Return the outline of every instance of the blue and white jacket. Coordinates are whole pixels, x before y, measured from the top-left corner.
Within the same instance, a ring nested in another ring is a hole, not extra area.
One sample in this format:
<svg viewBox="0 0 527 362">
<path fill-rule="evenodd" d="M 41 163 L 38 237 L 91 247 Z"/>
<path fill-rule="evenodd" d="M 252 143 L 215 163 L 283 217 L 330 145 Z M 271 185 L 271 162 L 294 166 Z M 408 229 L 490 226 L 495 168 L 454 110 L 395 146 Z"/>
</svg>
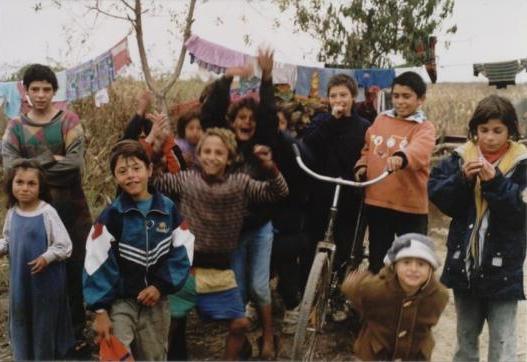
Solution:
<svg viewBox="0 0 527 362">
<path fill-rule="evenodd" d="M 89 310 L 105 309 L 109 310 L 114 300 L 122 298 L 136 298 L 140 291 L 153 284 L 163 295 L 177 291 L 184 285 L 192 262 L 194 243 L 194 237 L 188 229 L 174 203 L 160 193 L 154 192 L 150 210 L 144 215 L 127 193 L 123 193 L 100 214 L 87 239 L 83 278 L 83 289 L 85 301 Z"/>
</svg>

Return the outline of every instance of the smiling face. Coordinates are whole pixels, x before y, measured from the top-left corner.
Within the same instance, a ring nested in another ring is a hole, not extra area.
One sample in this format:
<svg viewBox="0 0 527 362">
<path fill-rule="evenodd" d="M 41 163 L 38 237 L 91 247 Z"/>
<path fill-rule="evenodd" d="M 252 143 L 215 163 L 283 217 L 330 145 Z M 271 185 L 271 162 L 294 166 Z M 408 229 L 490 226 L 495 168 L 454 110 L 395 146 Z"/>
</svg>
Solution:
<svg viewBox="0 0 527 362">
<path fill-rule="evenodd" d="M 428 262 L 422 259 L 411 257 L 399 259 L 395 264 L 395 269 L 400 285 L 404 291 L 410 294 L 414 294 L 426 283 L 432 272 L 432 267 Z"/>
<path fill-rule="evenodd" d="M 34 110 L 40 112 L 44 112 L 48 111 L 51 106 L 52 108 L 52 100 L 55 94 L 52 84 L 47 81 L 32 81 L 27 88 L 27 94 Z"/>
<path fill-rule="evenodd" d="M 114 177 L 116 182 L 122 190 L 130 195 L 132 199 L 136 201 L 141 200 L 145 200 L 149 198 L 150 194 L 148 191 L 148 180 L 152 173 L 152 165 L 147 166 L 143 161 L 136 157 L 131 157 L 127 158 L 119 156 L 115 165 L 114 172 Z"/>
<path fill-rule="evenodd" d="M 232 128 L 235 134 L 237 141 L 243 141 L 241 142 L 249 141 L 254 136 L 256 129 L 256 122 L 253 111 L 249 108 L 243 107 L 238 112 L 232 124 Z"/>
<path fill-rule="evenodd" d="M 424 101 L 424 97 L 419 98 L 414 90 L 410 87 L 398 84 L 395 84 L 392 89 L 392 102 L 396 112 L 398 118 L 405 118 L 411 115 L 416 112 L 418 108 L 422 105 Z"/>
<path fill-rule="evenodd" d="M 12 182 L 12 192 L 20 208 L 25 209 L 30 209 L 38 205 L 39 201 L 40 184 L 39 179 L 38 170 L 29 168 L 27 169 L 21 168 L 17 170 Z"/>
<path fill-rule="evenodd" d="M 203 172 L 209 176 L 220 177 L 224 175 L 227 167 L 230 163 L 229 158 L 229 150 L 221 138 L 214 135 L 209 135 L 204 139 L 202 141 L 200 151 L 198 156 Z"/>
<path fill-rule="evenodd" d="M 507 126 L 499 119 L 492 118 L 494 119 L 490 119 L 485 123 L 479 124 L 477 127 L 478 145 L 482 151 L 490 153 L 498 151 L 508 140 L 509 134 Z"/>
<path fill-rule="evenodd" d="M 351 110 L 353 105 L 354 99 L 350 90 L 347 86 L 343 85 L 338 85 L 331 87 L 328 94 L 329 102 L 330 106 L 333 111 L 336 107 L 341 109 L 343 114 L 347 116 L 351 115 Z"/>
</svg>

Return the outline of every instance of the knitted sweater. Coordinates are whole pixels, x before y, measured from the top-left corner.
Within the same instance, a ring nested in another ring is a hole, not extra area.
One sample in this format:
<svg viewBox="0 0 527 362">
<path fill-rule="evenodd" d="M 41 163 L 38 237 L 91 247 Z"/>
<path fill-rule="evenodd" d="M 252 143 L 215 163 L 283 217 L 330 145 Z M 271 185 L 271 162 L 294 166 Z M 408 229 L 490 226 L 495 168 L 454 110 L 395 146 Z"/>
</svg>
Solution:
<svg viewBox="0 0 527 362">
<path fill-rule="evenodd" d="M 275 201 L 288 195 L 288 188 L 283 176 L 279 173 L 268 181 L 257 181 L 242 173 L 229 174 L 213 180 L 208 180 L 198 171 L 193 170 L 182 172 L 176 175 L 166 173 L 154 181 L 154 187 L 173 198 L 178 197 L 181 201 L 181 210 L 184 217 L 189 223 L 189 228 L 196 237 L 194 266 L 201 264 L 200 257 L 204 254 L 221 254 L 225 256 L 237 247 L 239 235 L 249 202 L 270 202 Z"/>
<path fill-rule="evenodd" d="M 408 213 L 423 214 L 428 214 L 428 204 L 427 185 L 432 151 L 435 144 L 435 129 L 433 124 L 424 118 L 423 114 L 419 112 L 405 119 L 397 119 L 387 112 L 377 117 L 372 126 L 367 130 L 362 155 L 355 168 L 367 166 L 367 178 L 371 179 L 382 173 L 386 166 L 386 159 L 398 153 L 405 159 L 402 169 L 397 171 L 381 182 L 366 188 L 365 195 L 365 204 L 382 207 Z"/>
</svg>

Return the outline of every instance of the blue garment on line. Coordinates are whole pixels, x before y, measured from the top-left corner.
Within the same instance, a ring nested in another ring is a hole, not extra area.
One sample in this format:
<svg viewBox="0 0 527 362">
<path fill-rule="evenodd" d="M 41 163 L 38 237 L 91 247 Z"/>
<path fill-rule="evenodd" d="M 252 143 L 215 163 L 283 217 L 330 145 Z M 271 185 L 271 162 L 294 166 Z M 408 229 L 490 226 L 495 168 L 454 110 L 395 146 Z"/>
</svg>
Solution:
<svg viewBox="0 0 527 362">
<path fill-rule="evenodd" d="M 47 239 L 43 214 L 32 216 L 23 216 L 14 211 L 11 221 L 11 231 L 9 248 L 10 268 L 9 330 L 14 360 L 54 360 L 63 358 L 75 343 L 66 289 L 66 267 L 64 261 L 56 261 L 50 264 L 40 273 L 32 275 L 28 263 L 44 253 L 47 249 Z"/>
<path fill-rule="evenodd" d="M 395 69 L 379 69 L 373 68 L 371 69 L 355 69 L 355 78 L 359 87 L 363 88 L 367 88 L 374 85 L 379 86 L 381 89 L 386 88 L 390 88 L 395 77 Z"/>
<path fill-rule="evenodd" d="M 13 118 L 19 115 L 21 107 L 21 97 L 17 87 L 17 82 L 15 81 L 13 82 L 0 82 L 0 98 L 3 98 L 4 102 L 3 103 L 4 114 L 5 114 L 7 118 Z"/>
</svg>

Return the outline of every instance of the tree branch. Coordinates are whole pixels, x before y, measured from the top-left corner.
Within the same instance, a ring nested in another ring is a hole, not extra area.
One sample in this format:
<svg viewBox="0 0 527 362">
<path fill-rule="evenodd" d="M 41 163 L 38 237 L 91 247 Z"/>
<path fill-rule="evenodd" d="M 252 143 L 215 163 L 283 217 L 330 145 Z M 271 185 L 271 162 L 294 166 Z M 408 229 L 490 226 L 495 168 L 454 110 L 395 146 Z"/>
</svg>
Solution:
<svg viewBox="0 0 527 362">
<path fill-rule="evenodd" d="M 125 0 L 120 0 L 125 6 L 133 11 L 135 11 L 134 7 L 131 5 Z"/>
<path fill-rule="evenodd" d="M 159 96 L 159 92 L 155 87 L 148 61 L 145 48 L 143 36 L 142 19 L 141 0 L 135 0 L 135 4 L 134 13 L 135 14 L 134 25 L 138 47 L 139 54 L 142 68 L 146 83 L 149 89 L 157 96 Z"/>
<path fill-rule="evenodd" d="M 195 8 L 196 0 L 190 0 L 189 7 L 185 22 L 185 28 L 183 34 L 183 41 L 181 47 L 180 54 L 176 66 L 175 70 L 171 78 L 166 85 L 165 84 L 161 92 L 165 97 L 168 92 L 173 86 L 179 78 L 182 68 L 186 53 L 186 49 L 185 44 L 191 34 L 191 28 L 194 21 L 193 16 Z"/>
<path fill-rule="evenodd" d="M 93 10 L 106 16 L 113 18 L 122 20 L 129 21 L 129 18 L 128 18 L 114 14 L 111 13 L 104 10 L 100 8 L 99 1 L 100 0 L 96 0 L 95 5 L 96 6 L 88 6 L 89 11 L 90 10 Z"/>
</svg>

